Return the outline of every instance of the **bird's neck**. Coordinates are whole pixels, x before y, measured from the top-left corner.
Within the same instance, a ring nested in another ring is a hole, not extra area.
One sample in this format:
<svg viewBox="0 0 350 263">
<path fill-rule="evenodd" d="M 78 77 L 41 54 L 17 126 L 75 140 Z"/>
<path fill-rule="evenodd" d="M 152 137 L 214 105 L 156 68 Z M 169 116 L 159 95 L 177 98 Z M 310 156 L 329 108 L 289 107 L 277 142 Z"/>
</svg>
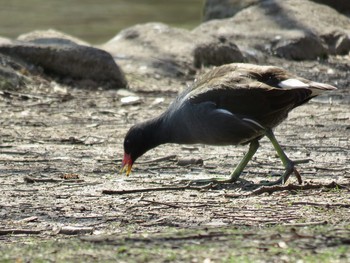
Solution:
<svg viewBox="0 0 350 263">
<path fill-rule="evenodd" d="M 144 127 L 145 142 L 146 151 L 147 151 L 158 146 L 159 145 L 171 142 L 170 134 L 167 129 L 167 127 L 165 124 L 165 119 L 163 115 L 161 115 L 153 119 L 147 121 L 143 123 Z"/>
<path fill-rule="evenodd" d="M 171 143 L 184 144 L 193 143 L 195 140 L 191 131 L 187 124 L 186 118 L 190 117 L 189 114 L 186 114 L 186 107 L 177 107 L 182 104 L 178 104 L 176 100 L 164 113 L 155 118 L 145 122 L 144 125 L 146 136 L 148 140 L 146 145 L 147 151 L 158 146 L 162 144 Z"/>
</svg>

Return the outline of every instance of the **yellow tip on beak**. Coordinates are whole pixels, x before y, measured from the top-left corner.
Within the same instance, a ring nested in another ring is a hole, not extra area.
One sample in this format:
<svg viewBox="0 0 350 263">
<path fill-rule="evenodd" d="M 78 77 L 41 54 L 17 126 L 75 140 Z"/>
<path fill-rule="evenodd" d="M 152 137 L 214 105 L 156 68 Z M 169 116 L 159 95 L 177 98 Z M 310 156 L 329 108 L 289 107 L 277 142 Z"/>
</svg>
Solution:
<svg viewBox="0 0 350 263">
<path fill-rule="evenodd" d="M 122 166 L 119 173 L 124 173 L 125 171 L 127 177 L 128 175 L 129 177 L 130 172 L 131 174 L 132 165 L 128 164 L 126 164 L 122 165 Z"/>
<path fill-rule="evenodd" d="M 124 156 L 122 163 L 122 166 L 120 172 L 121 173 L 125 172 L 127 177 L 130 173 L 132 168 L 133 162 L 131 157 L 130 154 L 125 153 Z"/>
</svg>

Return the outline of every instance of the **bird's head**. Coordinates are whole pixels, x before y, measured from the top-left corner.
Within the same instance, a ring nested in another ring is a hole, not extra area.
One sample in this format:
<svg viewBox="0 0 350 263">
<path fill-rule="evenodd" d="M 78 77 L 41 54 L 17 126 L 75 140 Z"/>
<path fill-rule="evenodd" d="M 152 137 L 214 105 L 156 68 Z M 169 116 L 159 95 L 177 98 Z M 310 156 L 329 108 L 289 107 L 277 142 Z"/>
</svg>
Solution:
<svg viewBox="0 0 350 263">
<path fill-rule="evenodd" d="M 143 127 L 139 125 L 134 125 L 136 126 L 131 127 L 127 134 L 126 135 L 124 141 L 124 157 L 122 163 L 121 172 L 125 172 L 127 176 L 130 174 L 131 170 L 132 167 L 137 158 L 144 154 L 148 149 L 149 139 L 146 132 L 145 131 L 144 127 Z"/>
<path fill-rule="evenodd" d="M 141 156 L 146 152 L 151 149 L 163 143 L 168 142 L 168 133 L 162 129 L 163 122 L 163 118 L 164 117 L 160 116 L 155 118 L 135 125 L 130 128 L 125 137 L 124 142 L 124 159 L 123 157 L 121 172 L 125 172 L 127 176 L 130 174 L 133 165 L 137 158 Z"/>
</svg>

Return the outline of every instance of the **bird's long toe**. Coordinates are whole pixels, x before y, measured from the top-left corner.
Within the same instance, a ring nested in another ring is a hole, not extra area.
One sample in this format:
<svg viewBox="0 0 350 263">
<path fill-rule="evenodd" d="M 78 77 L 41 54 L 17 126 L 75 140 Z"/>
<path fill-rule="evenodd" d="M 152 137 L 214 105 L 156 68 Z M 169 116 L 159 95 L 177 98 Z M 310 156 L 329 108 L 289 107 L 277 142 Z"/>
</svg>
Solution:
<svg viewBox="0 0 350 263">
<path fill-rule="evenodd" d="M 289 160 L 286 166 L 286 170 L 285 170 L 284 174 L 281 175 L 279 179 L 271 182 L 269 181 L 261 181 L 259 184 L 263 186 L 264 186 L 282 185 L 286 183 L 290 176 L 293 172 L 297 179 L 299 184 L 302 184 L 302 179 L 299 172 L 298 171 L 295 166 L 296 164 L 308 162 L 310 160 L 303 160 L 293 161 Z M 275 174 L 274 174 L 275 176 L 277 175 Z"/>
</svg>

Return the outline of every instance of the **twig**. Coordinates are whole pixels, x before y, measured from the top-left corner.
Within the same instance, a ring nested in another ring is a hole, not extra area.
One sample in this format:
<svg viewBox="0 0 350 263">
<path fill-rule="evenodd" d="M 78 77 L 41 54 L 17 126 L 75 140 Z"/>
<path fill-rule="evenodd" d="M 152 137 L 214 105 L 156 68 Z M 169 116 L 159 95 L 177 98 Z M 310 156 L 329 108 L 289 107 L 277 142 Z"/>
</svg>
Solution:
<svg viewBox="0 0 350 263">
<path fill-rule="evenodd" d="M 0 148 L 11 148 L 14 146 L 10 145 L 0 145 Z"/>
<path fill-rule="evenodd" d="M 39 234 L 43 231 L 41 230 L 24 229 L 0 229 L 0 235 L 17 234 Z"/>
<path fill-rule="evenodd" d="M 38 217 L 36 216 L 32 216 L 30 217 L 24 218 L 20 220 L 17 220 L 16 223 L 26 223 L 36 221 L 38 220 Z"/>
<path fill-rule="evenodd" d="M 321 167 L 315 166 L 313 167 L 317 170 L 332 171 L 336 172 L 337 171 L 341 172 L 347 170 L 347 169 L 346 167 L 340 168 L 335 168 Z"/>
<path fill-rule="evenodd" d="M 63 227 L 59 230 L 59 234 L 71 235 L 84 234 L 91 234 L 93 232 L 94 228 L 92 227 L 81 227 L 65 226 L 67 227 Z"/>
<path fill-rule="evenodd" d="M 144 164 L 158 162 L 167 161 L 173 159 L 177 157 L 176 155 L 170 155 L 168 156 L 162 157 L 149 160 L 139 162 L 139 164 Z"/>
<path fill-rule="evenodd" d="M 22 98 L 27 99 L 39 99 L 56 98 L 61 99 L 66 97 L 68 95 L 59 96 L 55 95 L 41 94 L 35 94 L 23 93 L 6 90 L 4 91 L 0 91 L 0 95 L 5 96 L 13 96 Z"/>
<path fill-rule="evenodd" d="M 85 181 L 81 179 L 64 179 L 46 178 L 35 178 L 27 175 L 24 177 L 24 181 L 28 183 L 33 183 L 37 182 L 44 183 L 58 183 L 63 182 L 76 183 L 80 183 Z"/>
<path fill-rule="evenodd" d="M 325 225 L 329 223 L 326 221 L 320 221 L 318 222 L 313 222 L 297 223 L 287 223 L 283 224 L 284 226 L 299 227 L 310 226 L 321 225 Z"/>
<path fill-rule="evenodd" d="M 45 159 L 20 159 L 16 158 L 18 159 L 12 158 L 14 159 L 0 159 L 0 162 L 21 162 L 25 163 L 38 162 L 48 162 L 53 160 Z"/>
<path fill-rule="evenodd" d="M 161 217 L 161 218 L 154 220 L 154 221 L 142 223 L 142 226 L 147 227 L 155 226 L 159 226 L 160 223 L 166 219 L 166 217 Z"/>
<path fill-rule="evenodd" d="M 148 243 L 153 242 L 168 242 L 175 241 L 198 240 L 208 240 L 216 238 L 225 237 L 236 236 L 236 233 L 217 232 L 209 233 L 207 234 L 194 234 L 175 236 L 177 235 L 162 236 L 164 235 L 156 235 L 151 237 L 131 236 L 124 236 L 126 237 L 100 235 L 100 236 L 95 235 L 85 236 L 80 237 L 81 241 L 96 242 L 94 243 L 101 242 L 111 242 L 115 243 L 124 242 L 133 242 L 131 243 L 140 242 L 144 242 Z M 246 233 L 245 236 L 254 236 L 254 233 Z M 165 218 L 160 218 L 163 219 Z"/>
<path fill-rule="evenodd" d="M 9 96 L 14 96 L 27 99 L 29 98 L 34 99 L 42 99 L 43 97 L 44 96 L 40 96 L 29 94 L 21 93 L 10 91 L 0 91 L 0 95 L 8 97 Z"/>
<path fill-rule="evenodd" d="M 113 195 L 119 195 L 137 193 L 147 192 L 164 191 L 176 191 L 191 190 L 195 190 L 200 191 L 205 189 L 209 189 L 214 187 L 214 185 L 215 184 L 211 183 L 210 184 L 198 187 L 190 186 L 190 184 L 184 185 L 186 186 L 168 187 L 146 188 L 137 189 L 123 190 L 104 190 L 103 189 L 102 194 Z"/>
<path fill-rule="evenodd" d="M 125 241 L 133 241 L 131 242 L 144 241 L 148 242 L 151 241 L 175 241 L 192 240 L 211 239 L 219 237 L 227 237 L 235 235 L 234 233 L 227 233 L 221 232 L 223 233 L 218 232 L 218 233 L 198 234 L 191 235 L 177 236 L 172 235 L 174 236 L 159 237 L 155 237 L 151 239 L 149 238 L 127 237 L 126 236 Z"/>
<path fill-rule="evenodd" d="M 32 152 L 28 151 L 1 151 L 1 154 L 13 155 L 17 154 L 18 155 L 26 155 Z"/>
<path fill-rule="evenodd" d="M 240 194 L 232 194 L 228 193 L 224 195 L 225 197 L 230 198 L 236 198 L 252 196 L 260 195 L 264 193 L 273 194 L 271 193 L 282 191 L 292 191 L 318 189 L 325 188 L 332 189 L 336 188 L 343 189 L 350 191 L 349 187 L 346 185 L 339 184 L 334 182 L 332 182 L 328 184 L 312 184 L 308 183 L 304 185 L 297 185 L 293 184 L 283 185 L 267 186 L 263 186 L 249 193 L 244 195 Z"/>
<path fill-rule="evenodd" d="M 159 205 L 163 205 L 174 208 L 180 208 L 182 207 L 174 204 L 173 204 L 162 202 L 150 200 L 145 199 L 141 199 L 139 200 L 145 202 Z"/>
<path fill-rule="evenodd" d="M 327 203 L 322 203 L 306 202 L 292 202 L 292 205 L 303 205 L 316 206 L 333 207 L 338 207 L 349 208 L 350 206 L 350 204 L 336 203 L 331 203 L 333 204 Z"/>
<path fill-rule="evenodd" d="M 348 189 L 347 187 L 336 183 L 334 181 L 330 183 L 325 185 L 321 184 L 312 184 L 308 183 L 304 185 L 296 185 L 292 184 L 284 185 L 268 186 L 264 186 L 250 193 L 249 195 L 259 195 L 264 193 L 268 193 L 271 194 L 275 192 L 289 190 L 287 191 L 298 190 L 304 190 L 317 189 L 326 188 L 331 189 L 335 188 L 344 189 Z"/>
</svg>

